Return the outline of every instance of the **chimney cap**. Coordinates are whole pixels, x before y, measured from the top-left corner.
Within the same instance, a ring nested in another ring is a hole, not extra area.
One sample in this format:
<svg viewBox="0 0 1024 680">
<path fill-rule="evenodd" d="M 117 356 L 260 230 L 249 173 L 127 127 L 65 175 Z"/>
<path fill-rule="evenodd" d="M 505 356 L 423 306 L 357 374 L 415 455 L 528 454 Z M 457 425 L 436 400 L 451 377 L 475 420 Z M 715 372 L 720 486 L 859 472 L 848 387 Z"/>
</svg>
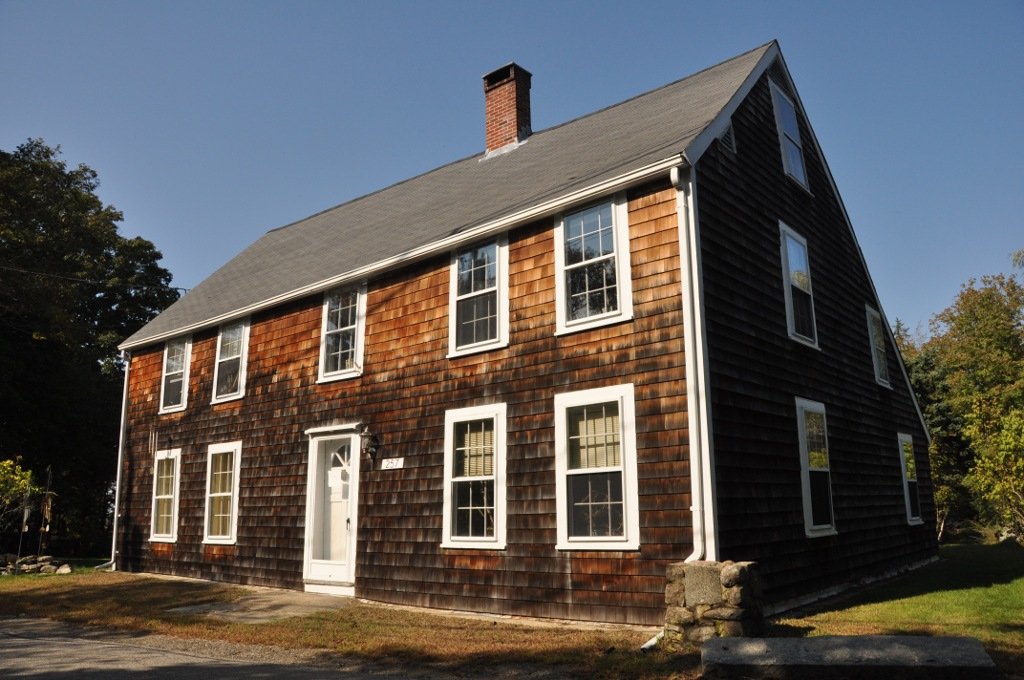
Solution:
<svg viewBox="0 0 1024 680">
<path fill-rule="evenodd" d="M 512 79 L 517 76 L 522 76 L 528 78 L 533 77 L 530 72 L 514 61 L 510 61 L 504 65 L 482 76 L 484 83 L 486 89 L 490 89 L 505 82 Z"/>
</svg>

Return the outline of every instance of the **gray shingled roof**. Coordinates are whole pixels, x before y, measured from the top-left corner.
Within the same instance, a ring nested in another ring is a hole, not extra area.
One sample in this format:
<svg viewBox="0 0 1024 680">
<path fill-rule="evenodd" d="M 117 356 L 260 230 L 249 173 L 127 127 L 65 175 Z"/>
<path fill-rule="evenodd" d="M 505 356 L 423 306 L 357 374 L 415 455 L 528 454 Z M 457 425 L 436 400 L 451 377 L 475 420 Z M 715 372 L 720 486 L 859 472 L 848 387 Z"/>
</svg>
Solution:
<svg viewBox="0 0 1024 680">
<path fill-rule="evenodd" d="M 349 273 L 389 260 L 460 233 L 673 157 L 681 158 L 701 132 L 715 120 L 775 43 L 770 43 L 711 68 L 629 100 L 556 127 L 535 133 L 514 151 L 487 157 L 480 153 L 269 232 L 223 266 L 123 343 L 122 348 L 137 347 L 222 322 L 229 318 L 275 304 L 293 294 L 310 292 Z"/>
</svg>

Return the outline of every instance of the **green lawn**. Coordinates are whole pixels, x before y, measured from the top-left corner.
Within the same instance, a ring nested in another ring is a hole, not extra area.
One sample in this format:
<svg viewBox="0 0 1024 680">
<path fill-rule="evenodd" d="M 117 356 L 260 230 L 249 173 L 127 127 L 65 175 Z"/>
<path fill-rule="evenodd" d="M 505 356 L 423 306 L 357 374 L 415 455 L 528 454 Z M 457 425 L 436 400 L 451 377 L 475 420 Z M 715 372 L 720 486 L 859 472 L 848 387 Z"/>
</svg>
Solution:
<svg viewBox="0 0 1024 680">
<path fill-rule="evenodd" d="M 833 635 L 890 634 L 971 636 L 979 639 L 1003 671 L 1024 676 L 1024 548 L 1014 543 L 997 545 L 957 545 L 942 547 L 939 561 L 896 580 L 876 585 L 847 598 L 816 608 L 812 612 L 782 617 L 775 623 L 774 635 Z"/>
</svg>

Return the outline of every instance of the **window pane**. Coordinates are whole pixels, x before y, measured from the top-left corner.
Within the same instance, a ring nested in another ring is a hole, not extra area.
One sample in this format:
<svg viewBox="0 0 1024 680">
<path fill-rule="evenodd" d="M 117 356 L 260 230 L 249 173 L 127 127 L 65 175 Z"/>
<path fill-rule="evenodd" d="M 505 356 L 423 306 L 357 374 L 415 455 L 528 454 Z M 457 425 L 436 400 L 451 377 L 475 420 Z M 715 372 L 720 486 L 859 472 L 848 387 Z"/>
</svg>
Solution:
<svg viewBox="0 0 1024 680">
<path fill-rule="evenodd" d="M 173 494 L 174 471 L 174 460 L 170 458 L 162 458 L 157 463 L 155 486 L 155 495 L 160 496 L 167 496 Z"/>
<path fill-rule="evenodd" d="M 906 476 L 908 480 L 917 480 L 916 467 L 916 462 L 914 454 L 912 441 L 904 441 L 901 445 L 902 447 Z"/>
<path fill-rule="evenodd" d="M 814 526 L 832 526 L 832 521 L 830 483 L 830 476 L 828 471 L 810 470 L 810 480 L 812 522 Z"/>
<path fill-rule="evenodd" d="M 454 511 L 454 519 L 452 529 L 453 536 L 464 537 L 494 537 L 494 482 L 490 480 L 477 480 L 453 483 Z"/>
<path fill-rule="evenodd" d="M 231 506 L 231 496 L 216 496 L 210 498 L 210 506 L 211 510 L 208 535 L 218 537 L 228 536 L 230 532 Z"/>
<path fill-rule="evenodd" d="M 183 376 L 181 372 L 176 374 L 169 374 L 165 376 L 162 407 L 180 406 L 182 401 Z"/>
<path fill-rule="evenodd" d="M 607 402 L 602 404 L 588 405 L 569 408 L 566 413 L 568 428 L 568 466 L 570 470 L 600 467 L 616 467 L 621 465 L 619 402 Z"/>
<path fill-rule="evenodd" d="M 232 491 L 232 462 L 233 452 L 225 452 L 213 454 L 211 462 L 211 470 L 210 493 L 215 494 L 223 493 L 230 494 Z"/>
<path fill-rule="evenodd" d="M 224 327 L 221 332 L 220 351 L 220 358 L 223 359 L 231 357 L 240 357 L 243 333 L 243 324 L 235 324 L 235 325 Z"/>
<path fill-rule="evenodd" d="M 496 287 L 497 278 L 497 243 L 490 243 L 461 252 L 457 258 L 458 274 L 458 295 L 464 295 Z"/>
<path fill-rule="evenodd" d="M 918 491 L 918 482 L 916 480 L 908 480 L 907 488 L 910 504 L 910 511 L 911 517 L 917 518 L 920 517 L 920 501 Z"/>
<path fill-rule="evenodd" d="M 358 292 L 354 290 L 334 292 L 328 297 L 327 310 L 327 332 L 355 326 L 357 313 Z"/>
<path fill-rule="evenodd" d="M 457 346 L 461 347 L 497 338 L 497 291 L 492 291 L 461 300 L 457 302 L 456 338 Z"/>
<path fill-rule="evenodd" d="M 568 479 L 568 495 L 569 537 L 603 537 L 624 535 L 622 488 L 622 472 L 607 472 L 605 473 L 581 474 L 570 475 Z"/>
<path fill-rule="evenodd" d="M 573 320 L 614 311 L 618 309 L 615 261 L 612 257 L 604 260 L 570 269 L 566 273 L 566 286 L 568 294 L 568 319 Z"/>
<path fill-rule="evenodd" d="M 787 262 L 791 284 L 796 288 L 810 293 L 810 278 L 806 247 L 799 241 L 788 234 L 786 236 Z"/>
<path fill-rule="evenodd" d="M 325 338 L 326 345 L 325 352 L 325 373 L 330 373 L 354 367 L 355 351 L 355 328 L 346 329 L 330 332 Z"/>
<path fill-rule="evenodd" d="M 219 364 L 216 394 L 219 396 L 229 395 L 238 392 L 239 388 L 240 358 L 234 358 L 223 361 Z"/>
<path fill-rule="evenodd" d="M 494 472 L 494 422 L 491 418 L 485 420 L 457 423 L 455 427 L 455 456 L 452 475 L 456 477 L 481 476 L 492 476 Z"/>
<path fill-rule="evenodd" d="M 612 254 L 615 249 L 611 202 L 601 205 L 567 216 L 564 223 L 565 264 L 570 265 Z"/>
<path fill-rule="evenodd" d="M 799 128 L 794 106 L 787 98 L 780 94 L 776 97 L 776 101 L 779 111 L 779 118 L 781 122 L 783 131 L 786 136 L 798 143 L 800 140 Z"/>
<path fill-rule="evenodd" d="M 167 349 L 165 369 L 165 373 L 175 373 L 180 372 L 184 369 L 185 346 L 185 342 L 183 341 L 173 341 L 167 344 Z"/>
<path fill-rule="evenodd" d="M 786 155 L 786 169 L 802 184 L 807 185 L 807 180 L 802 155 L 802 151 L 800 147 L 788 138 L 784 140 L 784 147 Z"/>
<path fill-rule="evenodd" d="M 166 536 L 172 533 L 172 498 L 161 498 L 156 500 L 155 507 L 154 530 L 154 534 Z"/>
<path fill-rule="evenodd" d="M 813 313 L 813 304 L 811 295 L 794 286 L 791 290 L 791 294 L 793 315 L 793 329 L 795 333 L 811 340 L 815 340 L 815 331 Z"/>
<path fill-rule="evenodd" d="M 804 411 L 804 417 L 805 435 L 807 447 L 809 468 L 813 470 L 829 470 L 829 463 L 824 414 L 813 411 Z"/>
</svg>

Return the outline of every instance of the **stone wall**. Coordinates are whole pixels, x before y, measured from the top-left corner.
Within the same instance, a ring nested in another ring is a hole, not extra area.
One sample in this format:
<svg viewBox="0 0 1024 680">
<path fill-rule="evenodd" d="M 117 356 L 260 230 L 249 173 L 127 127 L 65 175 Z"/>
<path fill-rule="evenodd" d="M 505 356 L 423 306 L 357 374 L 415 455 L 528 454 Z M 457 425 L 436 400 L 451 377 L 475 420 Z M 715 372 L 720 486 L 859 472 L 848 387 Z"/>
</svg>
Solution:
<svg viewBox="0 0 1024 680">
<path fill-rule="evenodd" d="M 697 561 L 670 564 L 667 569 L 666 598 L 665 642 L 678 643 L 683 641 L 700 643 L 715 637 L 759 636 L 763 630 L 763 591 L 756 562 L 711 562 Z"/>
</svg>

